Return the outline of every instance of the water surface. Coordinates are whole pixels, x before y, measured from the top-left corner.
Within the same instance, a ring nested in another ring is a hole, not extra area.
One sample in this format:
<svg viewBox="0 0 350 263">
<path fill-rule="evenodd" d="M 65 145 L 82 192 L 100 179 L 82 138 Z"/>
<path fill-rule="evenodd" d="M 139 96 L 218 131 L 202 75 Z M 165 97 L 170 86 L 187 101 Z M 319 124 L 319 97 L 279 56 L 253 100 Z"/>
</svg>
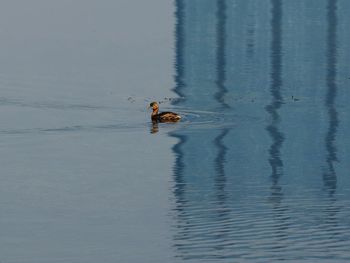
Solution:
<svg viewBox="0 0 350 263">
<path fill-rule="evenodd" d="M 347 137 L 350 127 L 347 116 L 349 112 L 349 39 L 348 32 L 350 3 L 346 0 L 248 1 L 219 0 L 133 1 L 34 1 L 5 1 L 0 11 L 0 108 L 0 162 L 2 168 L 0 194 L 0 262 L 327 262 L 349 262 L 350 219 L 349 141 Z M 178 111 L 184 117 L 180 123 L 151 125 L 146 107 L 152 100 L 161 101 L 160 108 Z"/>
</svg>

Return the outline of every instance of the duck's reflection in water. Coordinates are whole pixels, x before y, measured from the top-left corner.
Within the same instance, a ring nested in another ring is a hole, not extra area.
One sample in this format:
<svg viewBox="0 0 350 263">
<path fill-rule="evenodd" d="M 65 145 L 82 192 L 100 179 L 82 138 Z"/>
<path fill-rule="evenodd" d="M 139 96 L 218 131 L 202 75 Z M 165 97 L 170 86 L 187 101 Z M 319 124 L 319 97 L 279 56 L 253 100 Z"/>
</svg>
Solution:
<svg viewBox="0 0 350 263">
<path fill-rule="evenodd" d="M 152 121 L 152 123 L 150 131 L 151 134 L 154 134 L 159 132 L 159 123 L 156 121 Z"/>
</svg>

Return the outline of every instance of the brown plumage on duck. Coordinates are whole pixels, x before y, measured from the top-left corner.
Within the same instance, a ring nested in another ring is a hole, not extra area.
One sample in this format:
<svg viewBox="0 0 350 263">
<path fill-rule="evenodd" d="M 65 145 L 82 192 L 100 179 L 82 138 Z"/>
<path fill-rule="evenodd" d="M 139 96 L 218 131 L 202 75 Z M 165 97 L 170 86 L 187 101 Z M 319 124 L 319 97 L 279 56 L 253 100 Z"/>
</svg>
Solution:
<svg viewBox="0 0 350 263">
<path fill-rule="evenodd" d="M 151 104 L 150 102 L 150 107 L 151 107 L 153 111 L 151 117 L 152 121 L 163 122 L 176 122 L 180 120 L 181 118 L 181 116 L 176 113 L 172 112 L 163 112 L 159 113 L 159 106 L 157 102 L 152 102 Z"/>
</svg>

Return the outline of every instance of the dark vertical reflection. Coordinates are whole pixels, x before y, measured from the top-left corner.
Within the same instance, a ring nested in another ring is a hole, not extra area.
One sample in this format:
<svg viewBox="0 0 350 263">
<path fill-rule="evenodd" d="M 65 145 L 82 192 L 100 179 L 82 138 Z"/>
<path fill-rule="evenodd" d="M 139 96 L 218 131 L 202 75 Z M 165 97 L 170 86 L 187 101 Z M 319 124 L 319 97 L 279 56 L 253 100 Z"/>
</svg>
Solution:
<svg viewBox="0 0 350 263">
<path fill-rule="evenodd" d="M 172 149 L 175 154 L 174 177 L 175 184 L 174 189 L 174 195 L 176 198 L 177 209 L 178 211 L 182 211 L 182 207 L 185 203 L 184 193 L 185 189 L 184 190 L 185 185 L 184 176 L 184 154 L 182 150 L 182 146 L 186 141 L 186 136 L 182 135 L 180 135 L 172 134 L 172 136 L 178 139 L 179 139 L 179 141 Z"/>
<path fill-rule="evenodd" d="M 183 61 L 184 53 L 184 23 L 185 17 L 184 4 L 184 0 L 176 0 L 175 3 L 176 12 L 175 13 L 176 20 L 175 39 L 175 46 L 176 50 L 175 61 L 175 86 L 174 90 L 179 96 L 183 96 L 182 90 L 184 86 L 184 59 Z M 182 150 L 182 147 L 185 143 L 187 139 L 186 135 L 181 134 L 172 134 L 173 138 L 174 137 L 180 140 L 172 149 L 175 154 L 174 180 L 175 184 L 174 189 L 174 195 L 176 198 L 176 209 L 181 212 L 185 201 L 184 196 L 184 189 L 185 185 L 183 175 L 184 177 L 184 154 Z M 177 103 L 175 100 L 173 103 Z"/>
<path fill-rule="evenodd" d="M 183 224 L 187 226 L 186 217 L 186 203 L 185 190 L 186 184 L 184 176 L 185 176 L 184 170 L 185 166 L 183 147 L 187 140 L 187 136 L 183 134 L 173 133 L 170 135 L 179 140 L 172 149 L 175 155 L 174 176 L 174 182 L 173 193 L 175 197 L 175 209 L 176 213 L 175 218 L 176 222 L 175 225 L 178 229 L 177 232 L 182 233 Z M 176 7 L 175 16 L 176 20 L 175 35 L 175 83 L 174 91 L 178 96 L 183 97 L 183 89 L 185 85 L 184 74 L 184 40 L 185 6 L 185 2 L 182 0 L 175 0 L 175 9 Z M 181 250 L 181 245 L 175 243 L 174 247 Z M 178 104 L 180 101 L 173 101 L 172 104 Z M 181 237 L 175 237 L 175 239 L 181 239 Z"/>
<path fill-rule="evenodd" d="M 175 78 L 175 86 L 174 91 L 180 98 L 184 98 L 183 89 L 185 85 L 184 80 L 184 66 L 183 68 L 184 60 L 184 34 L 185 12 L 185 0 L 175 0 L 175 7 L 176 8 L 175 15 L 176 19 L 175 32 L 175 50 L 176 48 L 175 57 L 175 71 L 176 69 Z M 177 105 L 178 101 L 176 100 L 172 102 Z"/>
<path fill-rule="evenodd" d="M 334 163 L 337 162 L 337 149 L 335 145 L 336 135 L 339 124 L 337 111 L 335 106 L 335 102 L 337 93 L 337 86 L 336 82 L 337 72 L 337 6 L 337 0 L 328 0 L 327 11 L 327 19 L 328 23 L 327 34 L 327 49 L 326 53 L 327 61 L 327 76 L 326 74 L 327 91 L 325 100 L 325 104 L 328 111 L 329 123 L 328 131 L 325 138 L 325 142 L 327 153 L 326 161 L 327 165 L 326 171 L 324 172 L 323 177 L 324 185 L 330 196 L 333 196 L 336 190 L 337 184 L 337 178 Z"/>
<path fill-rule="evenodd" d="M 226 156 L 227 148 L 223 142 L 224 138 L 228 134 L 229 130 L 225 129 L 215 138 L 214 143 L 218 151 L 217 157 L 215 158 L 215 162 L 216 180 L 215 180 L 217 191 L 217 195 L 219 202 L 219 203 L 224 204 L 226 199 L 225 188 L 226 180 L 227 182 L 225 171 Z"/>
<path fill-rule="evenodd" d="M 273 206 L 273 215 L 275 222 L 274 226 L 276 238 L 283 240 L 287 235 L 288 221 L 288 216 L 286 215 L 287 209 L 282 203 L 283 195 L 283 190 L 279 183 L 280 179 L 283 174 L 283 162 L 281 156 L 281 150 L 284 140 L 284 136 L 279 127 L 280 119 L 279 111 L 283 104 L 283 99 L 281 93 L 283 83 L 282 80 L 282 6 L 282 0 L 271 0 L 272 9 L 271 10 L 271 61 L 271 80 L 270 91 L 272 98 L 272 102 L 265 108 L 271 117 L 271 123 L 266 128 L 272 140 L 272 144 L 269 150 L 269 162 L 272 170 L 271 175 L 272 184 L 270 200 Z M 272 249 L 277 250 L 284 248 L 283 243 L 275 244 Z M 283 257 L 278 259 L 283 260 Z"/>
<path fill-rule="evenodd" d="M 283 103 L 281 92 L 282 84 L 282 0 L 271 0 L 272 7 L 271 30 L 272 37 L 271 44 L 271 82 L 270 91 L 272 98 L 272 102 L 265 108 L 271 117 L 271 124 L 266 127 L 266 129 L 272 139 L 272 144 L 269 150 L 269 161 L 272 171 L 271 177 L 273 185 L 272 186 L 271 198 L 275 200 L 280 200 L 282 197 L 282 190 L 279 184 L 279 180 L 283 173 L 283 163 L 280 152 L 284 139 L 284 135 L 279 129 L 280 118 L 279 111 Z"/>
<path fill-rule="evenodd" d="M 342 237 L 341 232 L 338 227 L 338 215 L 340 208 L 336 204 L 337 201 L 335 196 L 337 185 L 337 177 L 334 165 L 338 160 L 337 158 L 336 137 L 337 131 L 339 124 L 338 115 L 335 104 L 337 93 L 337 85 L 336 81 L 337 75 L 337 0 L 328 0 L 327 7 L 327 20 L 328 24 L 327 31 L 327 47 L 326 51 L 327 69 L 326 80 L 327 90 L 325 98 L 325 105 L 328 112 L 329 121 L 328 130 L 325 137 L 326 159 L 326 167 L 323 176 L 324 187 L 327 192 L 329 199 L 328 205 L 324 208 L 325 218 L 324 224 L 325 230 L 329 233 L 329 237 L 332 242 L 339 241 L 335 239 Z"/>
<path fill-rule="evenodd" d="M 224 97 L 227 92 L 225 85 L 226 77 L 226 53 L 225 55 L 226 47 L 226 0 L 217 0 L 217 48 L 216 52 L 217 56 L 217 80 L 216 82 L 218 91 L 215 95 L 215 99 L 219 104 L 222 110 L 229 108 L 229 105 L 225 103 Z M 223 129 L 215 139 L 214 144 L 218 151 L 218 153 L 214 161 L 215 163 L 215 186 L 217 201 L 217 207 L 216 211 L 218 212 L 217 219 L 217 223 L 224 222 L 229 219 L 229 210 L 227 206 L 227 196 L 225 187 L 227 182 L 225 171 L 226 153 L 227 149 L 223 142 L 224 138 L 228 133 L 230 129 Z M 218 244 L 224 244 L 224 241 L 228 238 L 229 228 L 221 228 L 217 235 Z M 217 246 L 217 250 L 224 249 L 224 245 Z"/>
<path fill-rule="evenodd" d="M 184 53 L 184 23 L 185 17 L 184 4 L 185 6 L 184 0 L 176 0 L 175 3 L 176 12 L 175 13 L 176 20 L 175 39 L 175 46 L 176 50 L 175 61 L 175 86 L 174 90 L 179 96 L 183 96 L 182 90 L 184 86 L 184 59 L 183 61 Z M 173 152 L 175 153 L 176 162 L 175 160 L 174 177 L 175 185 L 174 190 L 174 194 L 177 199 L 177 209 L 181 210 L 184 200 L 183 196 L 185 183 L 183 178 L 184 162 L 184 155 L 182 149 L 182 145 L 186 142 L 187 138 L 186 135 L 172 134 L 173 138 L 174 137 L 180 140 L 173 148 Z M 173 103 L 177 103 L 175 100 Z"/>
<path fill-rule="evenodd" d="M 226 0 L 217 0 L 217 48 L 216 52 L 217 56 L 217 85 L 218 91 L 215 96 L 216 101 L 218 102 L 222 110 L 230 107 L 224 101 L 224 96 L 227 91 L 225 86 L 226 74 L 226 62 L 225 58 L 226 38 Z M 224 167 L 226 151 L 226 147 L 223 143 L 224 138 L 228 132 L 228 129 L 223 129 L 223 131 L 218 135 L 214 141 L 215 146 L 218 150 L 218 154 L 215 160 L 215 166 L 217 174 L 217 182 L 220 190 L 224 190 L 225 178 L 225 172 Z M 224 192 L 220 191 L 220 195 Z"/>
<path fill-rule="evenodd" d="M 215 218 L 215 225 L 222 226 L 216 230 L 216 234 L 212 241 L 216 243 L 215 247 L 216 254 L 220 255 L 220 250 L 227 249 L 230 242 L 230 236 L 229 238 L 230 228 L 228 227 L 223 227 L 224 224 L 230 220 L 230 210 L 228 204 L 228 196 L 226 190 L 227 180 L 225 170 L 226 157 L 227 147 L 224 145 L 223 140 L 230 130 L 225 129 L 214 139 L 214 144 L 218 151 L 216 158 L 214 159 L 215 175 L 215 182 L 214 180 L 215 188 L 215 193 L 216 199 L 214 203 L 216 208 L 215 209 L 216 213 Z"/>
<path fill-rule="evenodd" d="M 228 92 L 225 86 L 226 74 L 226 60 L 225 56 L 226 44 L 226 19 L 227 21 L 226 12 L 226 0 L 217 0 L 217 39 L 217 79 L 216 84 L 217 82 L 218 91 L 215 95 L 215 98 L 220 104 L 223 108 L 229 108 L 229 105 L 225 101 L 225 94 Z"/>
</svg>

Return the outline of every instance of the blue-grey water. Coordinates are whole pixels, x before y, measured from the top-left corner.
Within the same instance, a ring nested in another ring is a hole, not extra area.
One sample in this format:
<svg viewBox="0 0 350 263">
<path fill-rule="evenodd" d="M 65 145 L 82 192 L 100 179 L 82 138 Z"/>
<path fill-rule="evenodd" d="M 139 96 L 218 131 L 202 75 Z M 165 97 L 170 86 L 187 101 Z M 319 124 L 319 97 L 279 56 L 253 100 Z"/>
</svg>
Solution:
<svg viewBox="0 0 350 263">
<path fill-rule="evenodd" d="M 348 136 L 350 129 L 350 69 L 349 0 L 156 0 L 140 1 L 132 0 L 104 1 L 2 0 L 0 11 L 0 154 L 1 173 L 0 196 L 0 263 L 81 262 L 175 262 L 350 262 L 350 143 Z M 152 125 L 147 105 L 154 100 L 161 102 L 161 109 L 179 112 L 183 117 L 180 123 Z"/>
</svg>

